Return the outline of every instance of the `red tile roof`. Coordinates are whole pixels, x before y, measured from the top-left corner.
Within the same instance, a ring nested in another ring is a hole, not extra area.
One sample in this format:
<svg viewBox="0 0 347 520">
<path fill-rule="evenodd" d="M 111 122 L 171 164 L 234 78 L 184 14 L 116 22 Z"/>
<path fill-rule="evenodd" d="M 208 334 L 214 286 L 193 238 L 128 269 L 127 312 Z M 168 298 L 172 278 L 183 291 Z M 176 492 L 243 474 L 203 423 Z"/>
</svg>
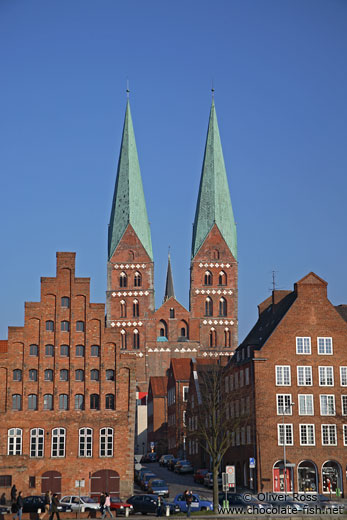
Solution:
<svg viewBox="0 0 347 520">
<path fill-rule="evenodd" d="M 163 397 L 167 395 L 167 387 L 168 377 L 164 376 L 151 376 L 150 379 L 150 383 L 152 390 L 152 396 L 155 397 Z"/>
<path fill-rule="evenodd" d="M 8 349 L 8 340 L 0 340 L 0 353 L 7 353 Z"/>
<path fill-rule="evenodd" d="M 180 380 L 189 381 L 190 377 L 191 358 L 173 358 L 171 361 L 174 377 L 177 380 L 175 381 Z"/>
</svg>

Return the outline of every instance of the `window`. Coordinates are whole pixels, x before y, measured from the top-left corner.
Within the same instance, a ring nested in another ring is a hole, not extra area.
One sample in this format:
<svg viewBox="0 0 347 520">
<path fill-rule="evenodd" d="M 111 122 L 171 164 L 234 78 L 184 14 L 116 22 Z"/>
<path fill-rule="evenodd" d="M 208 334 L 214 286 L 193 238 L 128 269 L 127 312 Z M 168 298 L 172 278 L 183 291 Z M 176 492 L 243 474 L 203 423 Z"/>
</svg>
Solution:
<svg viewBox="0 0 347 520">
<path fill-rule="evenodd" d="M 111 428 L 104 428 L 100 429 L 100 457 L 113 457 L 113 429 Z"/>
<path fill-rule="evenodd" d="M 213 278 L 212 277 L 212 273 L 210 271 L 206 271 L 204 275 L 204 285 L 206 285 L 211 286 Z"/>
<path fill-rule="evenodd" d="M 68 395 L 66 394 L 60 394 L 59 397 L 59 410 L 68 410 Z"/>
<path fill-rule="evenodd" d="M 120 287 L 122 288 L 126 288 L 127 286 L 127 277 L 126 273 L 122 272 L 120 274 L 119 284 L 120 282 Z"/>
<path fill-rule="evenodd" d="M 29 372 L 29 381 L 37 381 L 37 370 L 35 369 L 30 369 Z"/>
<path fill-rule="evenodd" d="M 35 488 L 36 486 L 36 477 L 34 476 L 29 476 L 29 488 Z"/>
<path fill-rule="evenodd" d="M 92 381 L 99 381 L 99 370 L 96 369 L 92 369 L 90 373 L 90 377 Z"/>
<path fill-rule="evenodd" d="M 93 430 L 90 428 L 81 428 L 79 431 L 79 457 L 92 457 L 93 434 Z"/>
<path fill-rule="evenodd" d="M 48 345 L 45 345 L 45 356 L 50 357 L 54 356 L 54 346 L 50 344 L 46 344 Z"/>
<path fill-rule="evenodd" d="M 218 280 L 218 284 L 223 286 L 227 284 L 227 277 L 225 272 L 223 271 L 222 270 L 219 274 Z"/>
<path fill-rule="evenodd" d="M 133 303 L 133 317 L 139 317 L 139 305 L 138 300 L 134 300 Z"/>
<path fill-rule="evenodd" d="M 344 445 L 347 446 L 347 425 L 345 425 L 347 424 L 343 425 L 343 437 Z"/>
<path fill-rule="evenodd" d="M 8 455 L 21 455 L 22 453 L 22 430 L 18 428 L 12 428 L 8 430 Z"/>
<path fill-rule="evenodd" d="M 82 345 L 76 345 L 75 352 L 76 357 L 84 357 L 85 349 L 86 348 Z"/>
<path fill-rule="evenodd" d="M 227 302 L 222 296 L 219 301 L 219 316 L 225 317 L 226 315 L 227 317 Z"/>
<path fill-rule="evenodd" d="M 40 428 L 35 428 L 30 430 L 30 457 L 43 457 L 44 455 L 44 430 Z"/>
<path fill-rule="evenodd" d="M 54 330 L 54 322 L 51 320 L 47 320 L 46 323 L 46 331 L 50 331 L 53 332 Z"/>
<path fill-rule="evenodd" d="M 61 321 L 61 331 L 67 331 L 67 333 L 70 329 L 70 326 L 69 321 Z"/>
<path fill-rule="evenodd" d="M 209 335 L 209 345 L 212 349 L 212 347 L 216 347 L 217 343 L 217 337 L 216 330 L 213 328 L 211 328 Z"/>
<path fill-rule="evenodd" d="M 185 327 L 182 327 L 180 330 L 180 335 L 182 338 L 186 337 L 186 331 Z"/>
<path fill-rule="evenodd" d="M 75 380 L 78 381 L 84 381 L 84 371 L 81 369 L 77 369 L 75 372 Z"/>
<path fill-rule="evenodd" d="M 313 424 L 301 424 L 299 425 L 300 429 L 300 445 L 313 446 L 315 445 L 315 429 Z"/>
<path fill-rule="evenodd" d="M 46 369 L 44 372 L 44 380 L 47 381 L 53 381 L 53 370 L 51 369 Z"/>
<path fill-rule="evenodd" d="M 100 355 L 100 347 L 97 345 L 92 345 L 91 348 L 91 356 L 94 357 L 99 357 Z"/>
<path fill-rule="evenodd" d="M 346 366 L 342 366 L 341 368 L 340 366 L 340 382 L 341 386 L 347 386 L 347 368 Z"/>
<path fill-rule="evenodd" d="M 246 368 L 245 371 L 245 384 L 246 386 L 249 385 L 249 368 Z"/>
<path fill-rule="evenodd" d="M 205 301 L 205 316 L 213 316 L 213 303 L 211 299 L 212 298 L 207 297 Z"/>
<path fill-rule="evenodd" d="M 219 253 L 220 252 L 216 249 L 215 250 L 214 249 L 212 253 L 212 257 L 214 260 L 218 260 L 220 256 Z"/>
<path fill-rule="evenodd" d="M 175 317 L 175 310 L 174 308 L 170 308 L 169 317 L 172 319 L 176 318 Z"/>
<path fill-rule="evenodd" d="M 335 396 L 333 395 L 320 395 L 320 411 L 321 415 L 327 416 L 328 415 L 335 415 L 336 411 L 335 410 Z"/>
<path fill-rule="evenodd" d="M 242 388 L 244 385 L 244 374 L 243 370 L 240 370 L 239 375 L 240 388 Z"/>
<path fill-rule="evenodd" d="M 306 395 L 301 394 L 303 395 L 298 395 L 298 399 L 299 415 L 314 415 L 313 396 L 314 395 L 308 394 L 304 394 Z"/>
<path fill-rule="evenodd" d="M 56 428 L 52 430 L 52 434 L 51 455 L 53 457 L 65 457 L 65 450 L 66 432 L 64 428 Z"/>
<path fill-rule="evenodd" d="M 35 394 L 29 394 L 28 397 L 28 409 L 31 410 L 37 410 L 37 395 Z"/>
<path fill-rule="evenodd" d="M 69 308 L 70 306 L 70 301 L 69 297 L 65 297 L 67 296 L 61 298 L 61 307 L 65 308 Z"/>
<path fill-rule="evenodd" d="M 187 386 L 183 386 L 183 401 L 186 402 L 188 401 L 189 387 Z"/>
<path fill-rule="evenodd" d="M 279 445 L 283 446 L 283 444 L 288 445 L 293 445 L 293 425 L 291 424 L 278 424 L 278 445 Z"/>
<path fill-rule="evenodd" d="M 134 286 L 137 287 L 141 287 L 142 283 L 142 278 L 140 273 L 138 272 L 136 272 L 134 276 Z"/>
<path fill-rule="evenodd" d="M 99 410 L 99 395 L 97 394 L 91 394 L 90 397 L 90 409 Z"/>
<path fill-rule="evenodd" d="M 277 394 L 277 415 L 292 415 L 292 395 L 290 394 Z"/>
<path fill-rule="evenodd" d="M 332 338 L 330 337 L 317 337 L 318 354 L 323 355 L 333 355 Z"/>
<path fill-rule="evenodd" d="M 139 349 L 140 347 L 140 335 L 137 329 L 135 329 L 133 333 L 133 348 L 135 349 Z"/>
<path fill-rule="evenodd" d="M 12 397 L 12 410 L 19 411 L 22 409 L 22 396 L 19 394 L 13 394 Z"/>
<path fill-rule="evenodd" d="M 311 338 L 309 337 L 296 337 L 296 353 L 299 354 L 311 354 Z"/>
<path fill-rule="evenodd" d="M 226 347 L 230 347 L 231 345 L 231 337 L 229 329 L 226 328 L 224 331 L 224 346 Z"/>
<path fill-rule="evenodd" d="M 126 303 L 123 299 L 120 303 L 120 317 L 122 318 L 126 318 L 127 314 L 127 308 Z"/>
<path fill-rule="evenodd" d="M 22 379 L 22 371 L 20 369 L 16 369 L 14 370 L 13 371 L 13 381 L 21 381 Z"/>
<path fill-rule="evenodd" d="M 38 346 L 35 344 L 31 344 L 30 346 L 30 350 L 29 352 L 30 356 L 38 356 Z"/>
<path fill-rule="evenodd" d="M 342 411 L 342 415 L 347 415 L 347 395 L 342 395 L 341 398 Z"/>
<path fill-rule="evenodd" d="M 114 395 L 112 394 L 106 394 L 105 401 L 105 408 L 111 410 L 109 409 L 114 410 L 115 408 L 115 402 Z"/>
<path fill-rule="evenodd" d="M 277 366 L 275 367 L 276 371 L 276 385 L 279 386 L 289 386 L 291 385 L 291 381 L 290 366 Z"/>
<path fill-rule="evenodd" d="M 107 369 L 106 372 L 106 380 L 110 381 L 114 381 L 115 377 L 114 372 L 115 371 L 111 369 Z"/>
<path fill-rule="evenodd" d="M 327 366 L 322 366 L 324 367 L 319 367 L 319 385 L 322 386 L 334 386 L 333 369 L 333 367 Z"/>
<path fill-rule="evenodd" d="M 52 410 L 53 408 L 53 395 L 51 394 L 45 394 L 44 397 L 43 402 L 43 406 L 44 410 Z"/>
<path fill-rule="evenodd" d="M 61 345 L 60 348 L 60 353 L 61 357 L 68 357 L 69 355 L 69 346 L 67 345 Z"/>
<path fill-rule="evenodd" d="M 298 366 L 297 369 L 297 382 L 298 386 L 312 386 L 312 367 L 310 366 Z"/>
<path fill-rule="evenodd" d="M 0 487 L 11 487 L 12 485 L 12 475 L 0 475 Z"/>
<path fill-rule="evenodd" d="M 121 335 L 121 349 L 123 350 L 127 349 L 127 335 L 125 330 L 123 328 L 120 333 Z"/>
<path fill-rule="evenodd" d="M 84 332 L 85 328 L 85 326 L 84 321 L 77 321 L 76 324 L 76 331 L 79 332 Z"/>
<path fill-rule="evenodd" d="M 336 425 L 323 425 L 325 424 L 321 425 L 322 433 L 322 445 L 337 445 L 337 438 Z"/>
<path fill-rule="evenodd" d="M 84 396 L 81 394 L 76 394 L 75 397 L 75 410 L 83 410 L 84 408 Z"/>
</svg>

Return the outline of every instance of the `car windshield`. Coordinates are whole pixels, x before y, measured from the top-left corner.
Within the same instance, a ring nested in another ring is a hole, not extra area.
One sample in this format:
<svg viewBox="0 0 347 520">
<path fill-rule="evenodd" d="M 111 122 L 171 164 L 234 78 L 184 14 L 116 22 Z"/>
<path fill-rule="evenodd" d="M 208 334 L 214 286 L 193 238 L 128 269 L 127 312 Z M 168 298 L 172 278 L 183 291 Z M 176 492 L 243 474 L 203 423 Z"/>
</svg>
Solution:
<svg viewBox="0 0 347 520">
<path fill-rule="evenodd" d="M 120 503 L 122 502 L 119 498 L 115 497 L 111 497 L 111 502 L 114 503 Z"/>
<path fill-rule="evenodd" d="M 82 500 L 87 503 L 96 503 L 95 500 L 89 497 L 85 496 L 84 496 L 80 498 L 82 499 L 80 500 Z"/>
<path fill-rule="evenodd" d="M 155 480 L 153 481 L 152 481 L 151 485 L 155 487 L 162 486 L 166 486 L 166 485 L 165 481 L 161 480 Z"/>
<path fill-rule="evenodd" d="M 151 479 L 156 476 L 153 474 L 145 474 L 144 479 L 146 481 Z"/>
</svg>

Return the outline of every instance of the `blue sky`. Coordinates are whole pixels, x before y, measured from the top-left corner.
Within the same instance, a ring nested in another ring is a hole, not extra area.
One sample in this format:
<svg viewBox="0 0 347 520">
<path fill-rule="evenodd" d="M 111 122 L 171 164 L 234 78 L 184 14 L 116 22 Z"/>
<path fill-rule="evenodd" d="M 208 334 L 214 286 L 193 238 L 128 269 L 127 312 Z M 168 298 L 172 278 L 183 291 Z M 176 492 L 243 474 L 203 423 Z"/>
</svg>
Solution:
<svg viewBox="0 0 347 520">
<path fill-rule="evenodd" d="M 39 301 L 41 276 L 55 276 L 55 251 L 77 251 L 77 276 L 90 276 L 92 302 L 105 302 L 106 281 L 107 233 L 126 101 L 125 88 L 129 77 L 132 112 L 152 236 L 155 264 L 156 303 L 159 307 L 163 297 L 168 245 L 171 249 L 176 296 L 186 307 L 188 303 L 190 250 L 193 223 L 210 106 L 212 78 L 216 89 L 215 100 L 238 234 L 239 254 L 239 316 L 241 341 L 257 317 L 256 305 L 270 294 L 272 270 L 276 271 L 277 287 L 286 289 L 311 270 L 328 281 L 328 295 L 334 304 L 347 302 L 346 258 L 347 132 L 347 4 L 345 0 L 189 0 L 161 1 L 73 0 L 0 0 L 0 61 L 1 65 L 0 132 L 1 253 L 0 258 L 0 338 L 7 338 L 7 325 L 23 325 L 25 301 Z"/>
</svg>

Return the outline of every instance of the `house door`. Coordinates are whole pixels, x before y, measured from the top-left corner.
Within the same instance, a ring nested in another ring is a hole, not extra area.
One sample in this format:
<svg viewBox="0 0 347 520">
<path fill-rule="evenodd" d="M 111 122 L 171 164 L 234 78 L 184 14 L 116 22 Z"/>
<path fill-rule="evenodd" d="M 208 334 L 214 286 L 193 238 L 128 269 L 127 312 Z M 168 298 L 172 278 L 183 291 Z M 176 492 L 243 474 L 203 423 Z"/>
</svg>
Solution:
<svg viewBox="0 0 347 520">
<path fill-rule="evenodd" d="M 101 492 L 106 492 L 113 496 L 119 496 L 119 492 L 120 480 L 119 474 L 115 471 L 111 470 L 100 470 L 92 474 L 91 479 L 91 496 L 99 496 Z"/>
<path fill-rule="evenodd" d="M 41 493 L 43 494 L 50 490 L 53 493 L 57 493 L 57 494 L 60 499 L 61 495 L 61 473 L 60 473 L 56 471 L 46 471 L 41 477 Z"/>
</svg>

